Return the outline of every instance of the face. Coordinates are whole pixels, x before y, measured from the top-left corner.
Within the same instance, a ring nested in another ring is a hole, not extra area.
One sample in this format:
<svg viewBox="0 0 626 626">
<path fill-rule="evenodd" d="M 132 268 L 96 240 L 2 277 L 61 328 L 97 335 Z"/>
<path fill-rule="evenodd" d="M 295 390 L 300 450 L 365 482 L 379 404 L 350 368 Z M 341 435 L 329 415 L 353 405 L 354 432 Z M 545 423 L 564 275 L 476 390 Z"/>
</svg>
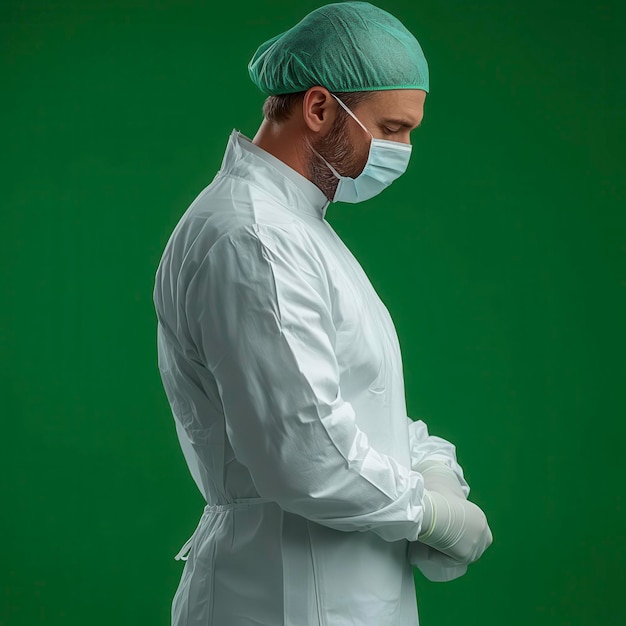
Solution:
<svg viewBox="0 0 626 626">
<path fill-rule="evenodd" d="M 411 144 L 411 131 L 420 126 L 424 113 L 424 104 L 427 93 L 422 90 L 386 90 L 372 93 L 366 100 L 350 108 L 354 114 L 369 131 L 374 138 Z M 329 132 L 315 143 L 314 147 L 341 175 L 356 178 L 363 170 L 367 161 L 371 138 L 351 116 L 333 99 L 334 104 L 337 109 L 337 116 Z M 339 182 L 327 165 L 312 152 L 306 157 L 311 180 L 331 199 Z"/>
</svg>

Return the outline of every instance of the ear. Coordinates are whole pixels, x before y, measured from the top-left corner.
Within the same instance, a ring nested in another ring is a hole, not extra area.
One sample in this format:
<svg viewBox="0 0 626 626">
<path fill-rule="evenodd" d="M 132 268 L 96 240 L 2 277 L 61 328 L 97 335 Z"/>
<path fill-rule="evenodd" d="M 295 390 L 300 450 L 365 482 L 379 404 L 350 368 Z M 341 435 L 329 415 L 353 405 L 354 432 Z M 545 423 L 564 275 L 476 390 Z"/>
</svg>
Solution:
<svg viewBox="0 0 626 626">
<path fill-rule="evenodd" d="M 305 93 L 302 106 L 303 121 L 309 130 L 315 133 L 321 133 L 321 136 L 325 135 L 331 128 L 336 116 L 337 108 L 336 102 L 327 89 L 321 86 L 316 86 L 311 88 Z"/>
</svg>

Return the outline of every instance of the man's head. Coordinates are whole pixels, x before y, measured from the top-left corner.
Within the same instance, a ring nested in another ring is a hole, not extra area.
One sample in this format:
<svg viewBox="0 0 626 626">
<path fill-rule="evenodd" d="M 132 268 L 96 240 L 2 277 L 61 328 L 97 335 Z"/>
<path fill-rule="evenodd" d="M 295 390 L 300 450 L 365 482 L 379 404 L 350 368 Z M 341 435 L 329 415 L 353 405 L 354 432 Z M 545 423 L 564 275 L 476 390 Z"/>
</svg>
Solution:
<svg viewBox="0 0 626 626">
<path fill-rule="evenodd" d="M 339 175 L 356 178 L 366 164 L 372 138 L 410 144 L 409 132 L 421 122 L 425 97 L 429 89 L 428 66 L 418 41 L 394 16 L 366 2 L 342 2 L 321 7 L 312 12 L 292 28 L 261 45 L 249 63 L 251 80 L 269 97 L 264 106 L 264 136 L 290 142 L 292 153 L 302 172 L 331 198 L 338 183 L 333 167 Z M 359 120 L 353 119 L 335 99 L 340 100 Z"/>
<path fill-rule="evenodd" d="M 331 199 L 339 181 L 316 152 L 335 167 L 340 175 L 355 178 L 362 172 L 368 158 L 371 137 L 359 125 L 337 102 L 324 87 L 316 86 L 304 92 L 282 96 L 269 96 L 263 108 L 265 118 L 285 140 L 301 146 L 301 156 L 307 178 L 313 182 Z M 425 90 L 388 90 L 339 93 L 333 94 L 349 108 L 367 129 L 373 138 L 411 144 L 410 132 L 421 124 L 424 113 Z"/>
</svg>

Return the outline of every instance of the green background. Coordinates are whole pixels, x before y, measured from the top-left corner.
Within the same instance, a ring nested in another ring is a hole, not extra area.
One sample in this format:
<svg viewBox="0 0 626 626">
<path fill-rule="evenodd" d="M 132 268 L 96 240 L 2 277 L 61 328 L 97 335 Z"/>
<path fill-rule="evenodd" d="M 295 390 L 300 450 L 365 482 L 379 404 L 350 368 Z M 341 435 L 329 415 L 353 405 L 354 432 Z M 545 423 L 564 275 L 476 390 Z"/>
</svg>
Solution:
<svg viewBox="0 0 626 626">
<path fill-rule="evenodd" d="M 390 0 L 380 1 L 418 36 L 430 65 L 431 81 L 422 127 L 413 134 L 414 153 L 407 174 L 382 195 L 362 205 L 331 204 L 326 217 L 356 255 L 393 316 L 402 347 L 409 414 L 454 443 L 472 489 L 470 497 L 487 511 L 495 543 L 464 577 L 446 584 L 429 582 L 415 569 L 421 625 L 625 625 L 625 515 L 622 463 L 625 416 L 626 287 L 624 6 L 623 2 Z M 181 214 L 217 172 L 232 127 L 252 137 L 260 123 L 263 98 L 248 79 L 246 65 L 258 44 L 289 27 L 323 2 L 248 1 L 216 6 L 207 1 L 5 1 L 0 6 L 2 167 L 0 260 L 2 264 L 0 495 L 0 625 L 165 625 L 183 565 L 172 558 L 195 527 L 204 504 L 184 464 L 157 367 L 152 287 L 162 249 Z"/>
</svg>

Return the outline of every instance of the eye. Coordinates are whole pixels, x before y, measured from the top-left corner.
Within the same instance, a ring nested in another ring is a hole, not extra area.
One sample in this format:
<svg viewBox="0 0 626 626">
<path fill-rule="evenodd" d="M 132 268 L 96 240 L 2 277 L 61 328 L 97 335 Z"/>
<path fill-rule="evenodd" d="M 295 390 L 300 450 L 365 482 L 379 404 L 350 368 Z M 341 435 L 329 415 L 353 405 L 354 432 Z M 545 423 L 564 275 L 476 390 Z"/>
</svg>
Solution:
<svg viewBox="0 0 626 626">
<path fill-rule="evenodd" d="M 387 135 L 393 135 L 397 134 L 400 130 L 400 128 L 394 129 L 390 128 L 385 126 L 384 128 L 383 126 L 383 132 Z"/>
</svg>

